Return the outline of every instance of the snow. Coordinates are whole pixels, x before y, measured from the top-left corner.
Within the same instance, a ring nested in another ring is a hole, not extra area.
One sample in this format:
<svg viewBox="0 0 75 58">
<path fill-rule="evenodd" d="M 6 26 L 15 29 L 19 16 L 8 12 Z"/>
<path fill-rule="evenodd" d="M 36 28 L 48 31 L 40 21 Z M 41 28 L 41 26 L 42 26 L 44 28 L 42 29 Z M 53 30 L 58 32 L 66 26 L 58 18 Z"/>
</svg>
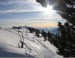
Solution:
<svg viewBox="0 0 75 58">
<path fill-rule="evenodd" d="M 57 48 L 55 47 L 47 41 L 44 42 L 43 39 L 43 37 L 39 38 L 38 39 L 35 35 L 35 33 L 28 33 L 30 32 L 26 29 L 18 29 L 20 30 L 14 29 L 4 29 L 0 30 L 0 57 L 28 57 L 37 58 L 35 57 L 40 58 L 60 58 L 58 57 L 63 58 L 62 56 L 57 55 L 56 50 L 57 52 Z M 24 41 L 24 48 L 20 48 L 19 45 L 20 47 L 20 40 L 25 40 Z M 22 34 L 19 34 L 18 31 L 21 31 L 23 34 L 23 39 L 22 38 Z"/>
</svg>

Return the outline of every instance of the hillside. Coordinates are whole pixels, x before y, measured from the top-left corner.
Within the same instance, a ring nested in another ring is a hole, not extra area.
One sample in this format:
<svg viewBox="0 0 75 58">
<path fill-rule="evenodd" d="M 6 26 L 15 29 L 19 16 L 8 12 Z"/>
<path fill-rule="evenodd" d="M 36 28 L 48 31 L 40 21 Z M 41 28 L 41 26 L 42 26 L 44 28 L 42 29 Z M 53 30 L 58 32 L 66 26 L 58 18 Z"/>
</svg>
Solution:
<svg viewBox="0 0 75 58">
<path fill-rule="evenodd" d="M 56 54 L 57 48 L 52 45 L 47 41 L 44 42 L 43 39 L 43 37 L 39 38 L 38 39 L 35 35 L 35 33 L 31 33 L 26 29 L 18 29 L 20 30 L 14 29 L 1 29 L 0 32 L 0 57 L 29 57 L 33 58 L 37 57 L 40 58 L 38 57 L 43 58 L 58 58 L 58 57 L 62 58 L 63 57 Z M 19 31 L 23 32 L 24 46 L 24 48 L 20 48 L 20 43 L 21 37 L 20 39 L 21 36 L 22 35 L 17 32 Z"/>
</svg>

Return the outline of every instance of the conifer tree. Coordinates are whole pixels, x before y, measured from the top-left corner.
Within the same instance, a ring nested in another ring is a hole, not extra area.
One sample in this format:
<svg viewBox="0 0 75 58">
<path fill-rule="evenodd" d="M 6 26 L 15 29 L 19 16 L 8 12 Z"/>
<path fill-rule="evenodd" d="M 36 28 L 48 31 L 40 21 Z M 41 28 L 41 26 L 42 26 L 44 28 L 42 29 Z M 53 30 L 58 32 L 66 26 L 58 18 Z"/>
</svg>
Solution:
<svg viewBox="0 0 75 58">
<path fill-rule="evenodd" d="M 47 37 L 48 35 L 48 41 L 51 41 L 52 39 L 52 34 L 48 31 Z"/>
<path fill-rule="evenodd" d="M 40 35 L 39 36 L 40 32 L 37 28 L 36 32 L 36 36 L 39 37 Z"/>
<path fill-rule="evenodd" d="M 62 27 L 62 24 L 60 24 L 58 23 L 58 25 L 60 30 L 59 30 L 61 35 L 60 35 L 60 38 L 57 38 L 59 40 L 59 39 L 62 39 L 59 42 L 58 46 L 61 46 L 57 48 L 59 49 L 59 54 L 65 55 L 64 56 L 69 57 L 70 56 L 72 57 L 75 56 L 74 53 L 75 52 L 75 43 L 74 42 L 75 42 L 74 36 L 75 36 L 75 33 L 72 33 L 72 29 L 73 27 L 71 27 L 71 25 L 67 22 L 63 25 L 64 27 Z M 62 29 L 62 28 L 64 28 Z M 59 45 L 60 44 L 60 45 Z M 57 46 L 56 47 L 57 47 Z"/>
<path fill-rule="evenodd" d="M 42 31 L 42 36 L 44 37 L 44 41 L 48 40 L 47 39 L 47 34 L 43 29 Z"/>
</svg>

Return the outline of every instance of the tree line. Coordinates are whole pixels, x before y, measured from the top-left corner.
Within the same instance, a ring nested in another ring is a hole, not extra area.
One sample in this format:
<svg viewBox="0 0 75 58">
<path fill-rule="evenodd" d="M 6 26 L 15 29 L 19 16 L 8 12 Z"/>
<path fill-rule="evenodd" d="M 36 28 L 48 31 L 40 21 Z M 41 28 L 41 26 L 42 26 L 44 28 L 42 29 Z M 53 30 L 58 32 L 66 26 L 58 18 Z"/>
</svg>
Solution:
<svg viewBox="0 0 75 58">
<path fill-rule="evenodd" d="M 42 37 L 44 38 L 44 41 L 49 40 L 50 40 L 50 38 L 54 35 L 48 31 L 48 33 L 43 30 L 41 31 L 38 29 L 30 27 L 27 28 L 30 32 L 31 33 L 35 32 L 36 37 L 39 37 L 37 38 Z"/>
<path fill-rule="evenodd" d="M 40 37 L 39 33 L 40 34 L 42 35 L 43 38 L 44 36 L 44 41 L 48 40 L 48 41 L 56 47 L 57 47 L 59 51 L 57 53 L 64 56 L 65 57 L 75 57 L 75 29 L 74 25 L 70 24 L 71 23 L 66 22 L 63 24 L 60 22 L 58 22 L 58 33 L 56 35 L 51 33 L 52 32 L 47 31 L 49 32 L 47 34 L 43 29 L 41 33 L 40 31 L 41 30 L 29 27 L 28 29 L 31 33 L 35 32 L 36 36 L 39 37 Z"/>
<path fill-rule="evenodd" d="M 63 24 L 60 22 L 58 22 L 58 33 L 56 35 L 51 33 L 51 32 L 48 31 L 48 33 L 43 30 L 41 31 L 38 29 L 30 27 L 27 27 L 27 29 L 31 32 L 29 33 L 34 33 L 35 32 L 36 37 L 41 38 L 39 37 L 43 37 L 45 42 L 47 40 L 56 47 L 58 48 L 58 52 L 57 53 L 64 56 L 65 57 L 75 57 L 75 29 L 74 25 L 70 24 L 71 23 L 66 22 Z"/>
</svg>

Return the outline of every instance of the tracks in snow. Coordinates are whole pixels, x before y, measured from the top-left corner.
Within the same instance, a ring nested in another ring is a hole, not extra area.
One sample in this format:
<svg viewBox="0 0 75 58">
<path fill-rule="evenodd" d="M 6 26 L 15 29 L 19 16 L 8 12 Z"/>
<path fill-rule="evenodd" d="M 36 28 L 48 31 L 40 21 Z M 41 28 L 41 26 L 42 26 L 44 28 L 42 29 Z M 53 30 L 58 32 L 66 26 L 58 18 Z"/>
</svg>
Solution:
<svg viewBox="0 0 75 58">
<path fill-rule="evenodd" d="M 51 57 L 51 58 L 55 58 L 53 56 L 55 56 L 55 54 L 50 49 L 48 49 L 48 47 L 45 46 L 44 44 L 40 41 L 38 39 L 36 39 L 36 37 L 30 37 L 30 36 L 28 36 L 27 34 L 25 35 L 25 34 L 23 35 L 24 36 L 24 40 L 26 40 L 26 41 L 24 41 L 25 42 L 24 44 L 25 44 L 26 47 L 30 52 L 33 52 L 33 51 L 37 53 L 37 55 L 35 56 L 43 58 L 45 57 L 45 58 L 50 58 Z M 38 50 L 34 48 L 37 48 L 37 46 L 40 46 L 40 50 L 39 49 Z M 10 32 L 12 32 L 18 35 L 18 33 L 16 33 L 10 30 Z M 32 46 L 29 45 L 30 42 L 32 44 Z M 36 45 L 36 46 L 33 46 L 33 44 Z M 28 41 L 27 43 L 26 41 Z M 17 31 L 16 31 L 17 32 Z M 34 35 L 35 36 L 35 35 Z M 33 46 L 33 47 L 32 46 Z"/>
</svg>

